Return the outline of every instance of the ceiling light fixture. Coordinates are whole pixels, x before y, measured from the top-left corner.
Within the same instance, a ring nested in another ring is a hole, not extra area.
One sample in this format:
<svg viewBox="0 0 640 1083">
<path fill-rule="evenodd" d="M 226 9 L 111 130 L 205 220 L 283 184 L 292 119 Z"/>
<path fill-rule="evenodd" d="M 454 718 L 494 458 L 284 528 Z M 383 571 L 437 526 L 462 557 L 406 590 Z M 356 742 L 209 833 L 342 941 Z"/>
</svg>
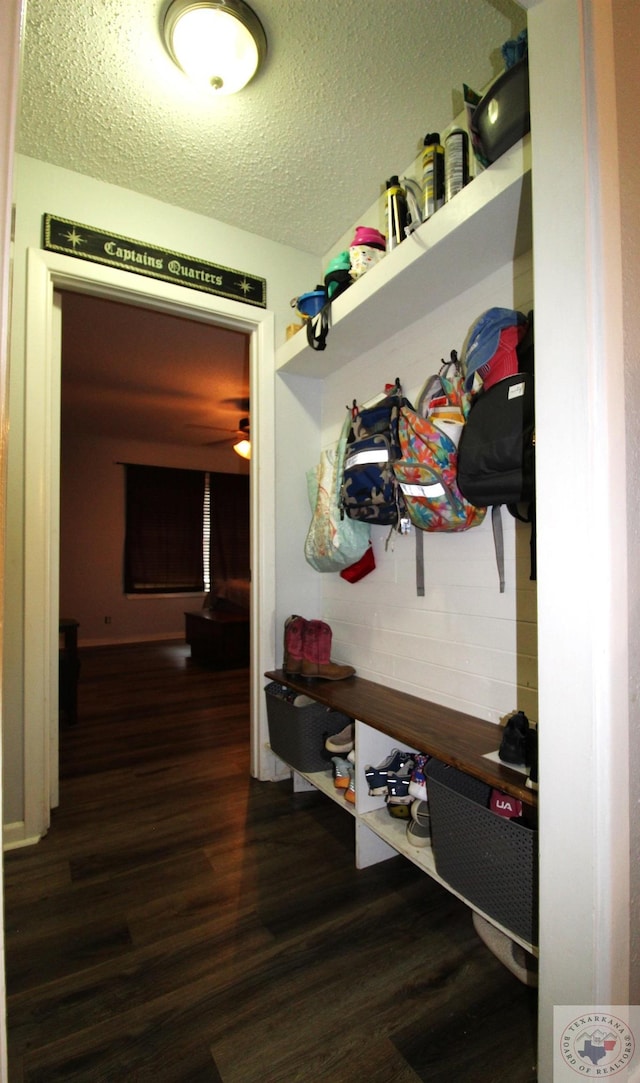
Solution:
<svg viewBox="0 0 640 1083">
<path fill-rule="evenodd" d="M 188 76 L 214 90 L 216 94 L 227 95 L 235 93 L 241 89 L 253 78 L 266 54 L 267 44 L 265 32 L 257 16 L 243 0 L 172 0 L 166 12 L 163 29 L 166 46 L 173 60 Z"/>
<path fill-rule="evenodd" d="M 251 458 L 250 425 L 250 418 L 247 416 L 240 419 L 238 427 L 238 432 L 239 440 L 232 445 L 234 451 L 241 457 L 248 460 Z"/>
<path fill-rule="evenodd" d="M 243 438 L 233 445 L 233 450 L 241 457 L 248 460 L 251 458 L 251 444 L 249 440 L 245 438 Z"/>
</svg>

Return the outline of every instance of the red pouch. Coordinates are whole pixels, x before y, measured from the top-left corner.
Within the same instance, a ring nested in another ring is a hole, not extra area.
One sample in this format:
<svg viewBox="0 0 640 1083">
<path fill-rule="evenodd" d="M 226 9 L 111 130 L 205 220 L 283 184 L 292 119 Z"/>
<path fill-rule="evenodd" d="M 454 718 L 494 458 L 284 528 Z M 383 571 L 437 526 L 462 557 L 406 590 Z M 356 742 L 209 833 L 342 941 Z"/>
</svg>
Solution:
<svg viewBox="0 0 640 1083">
<path fill-rule="evenodd" d="M 344 579 L 349 582 L 354 583 L 359 581 L 375 569 L 375 561 L 373 549 L 370 542 L 362 557 L 356 562 L 350 566 L 341 570 L 339 574 Z"/>
<path fill-rule="evenodd" d="M 490 804 L 491 811 L 498 815 L 508 818 L 516 818 L 522 815 L 522 801 L 493 788 L 491 793 Z"/>
</svg>

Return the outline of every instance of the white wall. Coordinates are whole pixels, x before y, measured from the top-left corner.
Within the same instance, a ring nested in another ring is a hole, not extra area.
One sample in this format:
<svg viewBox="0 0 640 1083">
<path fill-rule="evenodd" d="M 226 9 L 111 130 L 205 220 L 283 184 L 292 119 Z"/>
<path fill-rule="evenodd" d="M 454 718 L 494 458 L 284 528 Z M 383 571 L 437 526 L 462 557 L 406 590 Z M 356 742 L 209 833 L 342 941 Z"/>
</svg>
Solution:
<svg viewBox="0 0 640 1083">
<path fill-rule="evenodd" d="M 159 201 L 22 155 L 17 155 L 15 176 L 16 232 L 14 297 L 18 306 L 21 300 L 25 250 L 27 246 L 42 247 L 42 214 L 49 213 L 160 247 L 178 251 L 198 259 L 231 267 L 265 278 L 267 283 L 267 306 L 276 316 L 276 343 L 284 341 L 286 325 L 292 320 L 291 298 L 314 284 L 319 270 L 318 258 L 207 217 Z"/>
<path fill-rule="evenodd" d="M 215 263 L 224 264 L 267 279 L 267 307 L 275 313 L 275 342 L 284 341 L 286 325 L 291 321 L 290 299 L 316 281 L 319 268 L 317 258 L 215 221 L 126 190 L 19 155 L 15 164 L 16 233 L 15 237 L 12 296 L 10 396 L 11 428 L 8 452 L 6 565 L 6 612 L 4 714 L 4 825 L 12 824 L 11 841 L 19 841 L 25 810 L 23 718 L 23 682 L 24 600 L 30 584 L 24 582 L 24 451 L 30 435 L 24 431 L 25 393 L 25 331 L 26 257 L 28 248 L 41 248 L 43 213 L 49 213 Z"/>
<path fill-rule="evenodd" d="M 61 448 L 60 535 L 60 614 L 79 620 L 79 646 L 85 646 L 183 637 L 184 633 L 184 611 L 202 606 L 203 594 L 192 597 L 127 597 L 123 592 L 123 550 L 125 526 L 125 481 L 124 462 L 187 469 L 231 471 L 228 454 L 209 448 L 192 448 L 90 437 L 65 433 L 63 428 Z M 248 473 L 249 465 L 233 455 L 237 462 L 237 473 Z"/>
</svg>

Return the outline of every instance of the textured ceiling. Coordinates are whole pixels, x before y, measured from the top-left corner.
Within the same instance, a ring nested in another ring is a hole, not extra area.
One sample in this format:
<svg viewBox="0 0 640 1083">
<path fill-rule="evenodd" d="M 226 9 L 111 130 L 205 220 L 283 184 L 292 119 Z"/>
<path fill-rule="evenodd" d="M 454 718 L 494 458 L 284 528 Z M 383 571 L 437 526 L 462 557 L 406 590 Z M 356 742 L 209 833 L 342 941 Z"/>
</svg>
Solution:
<svg viewBox="0 0 640 1083">
<path fill-rule="evenodd" d="M 168 0 L 27 0 L 18 145 L 19 152 L 163 200 L 321 256 L 376 199 L 387 176 L 404 170 L 417 153 L 425 132 L 448 124 L 460 107 L 463 81 L 479 89 L 502 68 L 500 45 L 523 28 L 526 15 L 510 0 L 251 0 L 268 34 L 268 55 L 264 68 L 247 88 L 234 97 L 215 98 L 194 88 L 166 54 L 159 30 Z"/>
<path fill-rule="evenodd" d="M 262 72 L 238 96 L 214 98 L 194 88 L 164 52 L 159 30 L 168 0 L 26 0 L 18 148 L 21 153 L 145 194 L 322 256 L 376 199 L 387 176 L 403 171 L 417 154 L 425 131 L 446 126 L 460 109 L 463 81 L 479 89 L 502 68 L 501 44 L 524 28 L 526 16 L 511 0 L 251 0 L 268 34 L 268 57 Z M 248 394 L 246 339 L 237 333 L 70 294 L 63 303 L 63 430 L 196 446 L 224 436 L 246 412 L 243 401 Z"/>
</svg>

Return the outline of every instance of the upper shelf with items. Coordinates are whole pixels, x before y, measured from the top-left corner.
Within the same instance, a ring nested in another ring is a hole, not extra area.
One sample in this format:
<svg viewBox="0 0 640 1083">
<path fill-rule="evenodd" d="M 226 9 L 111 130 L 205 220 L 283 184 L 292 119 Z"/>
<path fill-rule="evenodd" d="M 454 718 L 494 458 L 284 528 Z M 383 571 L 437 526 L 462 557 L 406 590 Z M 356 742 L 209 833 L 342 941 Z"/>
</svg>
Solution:
<svg viewBox="0 0 640 1083">
<path fill-rule="evenodd" d="M 308 345 L 304 329 L 298 332 L 276 351 L 277 372 L 299 374 L 319 378 L 326 377 L 357 356 L 433 311 L 491 273 L 530 249 L 532 244 L 531 211 L 531 155 L 530 136 L 526 136 L 483 172 L 335 300 L 331 308 L 331 326 L 324 351 L 315 351 Z"/>
</svg>

